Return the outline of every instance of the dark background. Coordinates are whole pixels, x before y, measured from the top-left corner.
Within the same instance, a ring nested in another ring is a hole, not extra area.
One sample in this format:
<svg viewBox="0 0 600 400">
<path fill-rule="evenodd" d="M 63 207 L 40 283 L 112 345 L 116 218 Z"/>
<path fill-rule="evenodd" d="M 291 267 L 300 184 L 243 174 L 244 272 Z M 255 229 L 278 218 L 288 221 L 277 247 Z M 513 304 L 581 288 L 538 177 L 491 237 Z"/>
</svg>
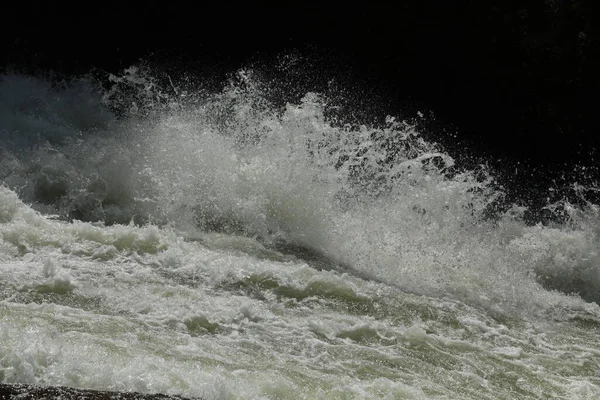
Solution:
<svg viewBox="0 0 600 400">
<path fill-rule="evenodd" d="M 30 72 L 50 69 L 65 74 L 83 73 L 94 67 L 116 72 L 142 59 L 160 61 L 177 60 L 188 68 L 206 69 L 223 75 L 256 60 L 267 61 L 285 52 L 296 51 L 318 54 L 314 61 L 330 74 L 359 82 L 386 100 L 382 111 L 400 114 L 431 110 L 434 116 L 423 126 L 455 155 L 475 154 L 499 170 L 499 175 L 513 192 L 530 193 L 538 197 L 552 182 L 580 180 L 587 184 L 597 184 L 595 148 L 600 148 L 597 120 L 600 90 L 600 69 L 599 2 L 592 0 L 542 0 L 526 2 L 480 1 L 431 2 L 413 0 L 385 6 L 361 3 L 361 7 L 321 2 L 316 5 L 293 3 L 224 4 L 220 6 L 171 2 L 138 5 L 102 3 L 61 6 L 31 3 L 3 5 L 2 44 L 2 65 Z M 587 166 L 583 174 L 577 165 Z"/>
</svg>

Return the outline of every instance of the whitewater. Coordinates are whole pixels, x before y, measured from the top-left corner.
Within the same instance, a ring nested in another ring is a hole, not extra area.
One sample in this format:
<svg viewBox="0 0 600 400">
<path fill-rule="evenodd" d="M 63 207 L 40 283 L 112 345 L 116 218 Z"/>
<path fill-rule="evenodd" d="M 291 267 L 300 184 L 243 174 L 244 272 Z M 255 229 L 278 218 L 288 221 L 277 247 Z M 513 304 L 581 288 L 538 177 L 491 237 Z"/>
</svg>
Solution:
<svg viewBox="0 0 600 400">
<path fill-rule="evenodd" d="M 289 99 L 250 69 L 238 71 L 218 92 L 156 77 L 135 66 L 102 82 L 92 76 L 62 80 L 7 73 L 0 80 L 0 383 L 59 385 L 88 389 L 159 393 L 217 399 L 600 399 L 600 208 L 591 201 L 552 203 L 547 208 L 564 216 L 547 223 L 526 223 L 523 204 L 505 204 L 503 191 L 487 168 L 468 169 L 440 146 L 424 139 L 413 124 L 388 115 L 382 123 L 362 123 L 340 114 L 334 95 L 310 91 Z"/>
</svg>

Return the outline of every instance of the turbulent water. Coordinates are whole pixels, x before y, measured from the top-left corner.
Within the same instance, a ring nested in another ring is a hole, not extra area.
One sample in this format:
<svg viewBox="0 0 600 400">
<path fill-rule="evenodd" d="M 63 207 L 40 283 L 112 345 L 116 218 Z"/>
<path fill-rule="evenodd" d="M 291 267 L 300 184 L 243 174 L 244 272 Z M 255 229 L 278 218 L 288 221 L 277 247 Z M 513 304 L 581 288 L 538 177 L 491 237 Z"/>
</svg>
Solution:
<svg viewBox="0 0 600 400">
<path fill-rule="evenodd" d="M 522 206 L 495 207 L 504 197 L 488 171 L 460 169 L 450 155 L 422 138 L 412 125 L 389 117 L 379 127 L 344 122 L 326 94 L 307 93 L 299 100 L 285 100 L 249 71 L 239 71 L 219 93 L 163 85 L 133 67 L 102 86 L 91 78 L 57 82 L 23 75 L 5 75 L 0 78 L 0 319 L 0 382 L 71 386 L 80 388 L 174 394 L 211 399 L 594 399 L 600 397 L 600 209 L 589 201 L 578 207 L 561 204 L 566 217 L 551 224 L 525 224 Z"/>
</svg>

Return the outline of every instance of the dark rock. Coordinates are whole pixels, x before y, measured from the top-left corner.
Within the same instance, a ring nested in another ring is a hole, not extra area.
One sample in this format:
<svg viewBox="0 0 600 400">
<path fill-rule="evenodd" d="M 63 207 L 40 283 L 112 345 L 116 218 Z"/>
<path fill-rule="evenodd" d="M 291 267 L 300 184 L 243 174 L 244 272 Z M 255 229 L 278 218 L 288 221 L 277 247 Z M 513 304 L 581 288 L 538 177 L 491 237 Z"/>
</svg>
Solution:
<svg viewBox="0 0 600 400">
<path fill-rule="evenodd" d="M 179 396 L 175 396 L 160 394 L 145 394 L 133 392 L 117 392 L 80 389 L 58 386 L 42 386 L 19 384 L 0 384 L 0 400 L 17 399 L 29 400 L 30 399 L 56 399 L 65 400 L 76 399 L 99 400 L 105 400 L 109 399 L 120 400 L 182 400 L 187 398 Z"/>
</svg>

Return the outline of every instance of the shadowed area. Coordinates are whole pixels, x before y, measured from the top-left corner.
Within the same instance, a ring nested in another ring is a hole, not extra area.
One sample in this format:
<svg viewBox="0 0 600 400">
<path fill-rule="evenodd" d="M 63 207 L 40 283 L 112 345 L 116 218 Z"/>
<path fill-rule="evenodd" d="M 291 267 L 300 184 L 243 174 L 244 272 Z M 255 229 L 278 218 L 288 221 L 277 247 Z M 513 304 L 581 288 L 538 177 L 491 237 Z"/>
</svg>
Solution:
<svg viewBox="0 0 600 400">
<path fill-rule="evenodd" d="M 113 392 L 107 391 L 85 390 L 59 386 L 42 386 L 15 384 L 0 384 L 0 399 L 4 400 L 13 399 L 59 399 L 63 400 L 76 399 L 101 400 L 111 399 L 136 400 L 152 400 L 187 399 L 180 396 L 172 396 L 161 394 L 146 394 L 131 392 Z"/>
</svg>

